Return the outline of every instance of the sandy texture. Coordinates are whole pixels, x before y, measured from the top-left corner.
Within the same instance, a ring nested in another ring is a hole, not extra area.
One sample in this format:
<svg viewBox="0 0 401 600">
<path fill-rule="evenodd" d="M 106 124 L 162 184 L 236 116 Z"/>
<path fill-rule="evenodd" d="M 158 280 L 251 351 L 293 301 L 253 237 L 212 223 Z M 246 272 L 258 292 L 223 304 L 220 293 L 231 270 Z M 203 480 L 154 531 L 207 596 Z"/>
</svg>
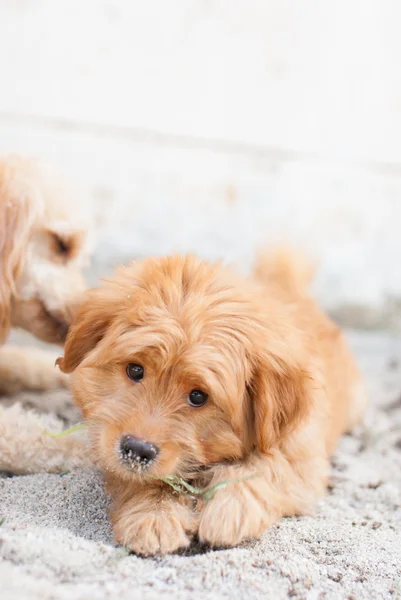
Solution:
<svg viewBox="0 0 401 600">
<path fill-rule="evenodd" d="M 75 472 L 63 476 L 43 474 L 0 479 L 0 519 L 5 519 L 0 528 L 0 599 L 68 599 L 135 598 L 147 600 L 162 598 L 195 600 L 199 598 L 262 599 L 278 600 L 289 597 L 303 599 L 401 599 L 401 340 L 378 334 L 352 333 L 350 337 L 366 376 L 372 403 L 365 424 L 352 436 L 344 437 L 334 458 L 331 488 L 314 516 L 284 519 L 264 535 L 261 541 L 247 543 L 233 550 L 213 551 L 195 547 L 185 554 L 145 560 L 128 554 L 113 544 L 107 516 L 107 504 L 99 476 L 90 472 Z M 58 392 L 56 413 L 67 422 L 77 418 Z M 21 399 L 37 405 L 32 395 L 26 394 Z M 41 398 L 42 410 L 51 398 Z"/>
</svg>

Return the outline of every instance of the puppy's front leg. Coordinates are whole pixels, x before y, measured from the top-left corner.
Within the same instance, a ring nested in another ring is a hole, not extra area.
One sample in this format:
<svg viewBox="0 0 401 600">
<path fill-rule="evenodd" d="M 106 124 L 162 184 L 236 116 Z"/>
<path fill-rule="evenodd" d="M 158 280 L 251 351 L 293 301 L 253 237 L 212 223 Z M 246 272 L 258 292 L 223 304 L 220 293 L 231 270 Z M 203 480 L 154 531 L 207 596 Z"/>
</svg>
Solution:
<svg viewBox="0 0 401 600">
<path fill-rule="evenodd" d="M 247 539 L 259 537 L 263 532 L 282 516 L 310 513 L 317 499 L 323 493 L 326 480 L 327 460 L 313 457 L 298 462 L 292 462 L 281 452 L 277 450 L 268 457 L 251 457 L 246 463 L 233 466 L 220 466 L 215 471 L 211 486 L 223 481 L 234 481 L 216 492 L 215 497 L 202 507 L 198 534 L 200 541 L 215 547 L 229 547 L 234 546 Z"/>
<path fill-rule="evenodd" d="M 145 556 L 170 553 L 182 548 L 188 547 L 196 527 L 196 516 L 184 500 L 181 500 L 163 485 L 151 484 L 128 483 L 109 478 L 107 482 L 107 488 L 113 499 L 111 511 L 111 517 L 116 541 L 138 554 Z"/>
<path fill-rule="evenodd" d="M 272 490 L 266 478 L 266 466 L 263 460 L 253 460 L 247 464 L 231 466 L 223 466 L 216 468 L 210 487 L 217 485 L 224 481 L 230 481 L 225 488 L 218 490 L 213 498 L 207 502 L 201 510 L 201 515 L 198 534 L 200 541 L 214 547 L 230 547 L 238 544 L 245 539 L 259 537 L 264 530 L 278 519 L 280 515 L 277 504 L 272 497 Z"/>
<path fill-rule="evenodd" d="M 10 346 L 0 346 L 0 394 L 13 394 L 25 389 L 41 391 L 63 387 L 68 387 L 68 377 L 59 371 L 55 365 L 55 361 L 58 356 L 52 353 L 35 348 Z"/>
</svg>

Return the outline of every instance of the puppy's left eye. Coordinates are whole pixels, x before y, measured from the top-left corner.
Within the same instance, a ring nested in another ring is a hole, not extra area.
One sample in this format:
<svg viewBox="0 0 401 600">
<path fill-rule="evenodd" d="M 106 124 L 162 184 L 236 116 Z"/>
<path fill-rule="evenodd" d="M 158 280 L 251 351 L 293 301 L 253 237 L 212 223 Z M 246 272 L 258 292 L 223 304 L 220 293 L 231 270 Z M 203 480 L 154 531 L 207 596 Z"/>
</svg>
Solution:
<svg viewBox="0 0 401 600">
<path fill-rule="evenodd" d="M 207 401 L 208 399 L 208 395 L 204 392 L 200 390 L 192 390 L 189 395 L 188 398 L 188 404 L 193 407 L 200 407 L 204 405 Z"/>
<path fill-rule="evenodd" d="M 126 368 L 126 372 L 129 378 L 136 382 L 138 382 L 142 380 L 144 376 L 144 369 L 141 365 L 137 364 L 129 363 Z"/>
<path fill-rule="evenodd" d="M 70 246 L 68 242 L 64 239 L 61 237 L 57 235 L 55 235 L 55 241 L 58 254 L 65 256 L 67 256 L 70 252 Z"/>
</svg>

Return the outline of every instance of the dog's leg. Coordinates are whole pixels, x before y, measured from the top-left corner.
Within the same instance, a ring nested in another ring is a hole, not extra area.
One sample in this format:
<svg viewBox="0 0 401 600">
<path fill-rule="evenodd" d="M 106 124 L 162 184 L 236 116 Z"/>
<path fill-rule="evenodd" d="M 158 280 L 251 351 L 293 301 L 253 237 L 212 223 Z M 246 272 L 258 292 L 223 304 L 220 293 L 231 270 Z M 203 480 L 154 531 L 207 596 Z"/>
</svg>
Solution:
<svg viewBox="0 0 401 600">
<path fill-rule="evenodd" d="M 63 387 L 68 387 L 68 377 L 59 371 L 55 365 L 56 355 L 52 353 L 35 348 L 7 346 L 0 346 L 0 394 L 13 394 L 24 389 L 41 391 Z"/>
<path fill-rule="evenodd" d="M 46 432 L 60 430 L 60 422 L 54 417 L 50 415 L 39 415 L 32 411 L 26 411 L 18 403 L 8 407 L 0 408 L 0 471 L 8 471 L 18 474 L 45 472 L 58 473 L 78 468 L 93 466 L 90 449 L 86 441 L 86 432 L 75 433 L 61 438 L 54 438 Z"/>
<path fill-rule="evenodd" d="M 327 478 L 328 461 L 324 458 L 311 457 L 298 462 L 291 462 L 281 451 L 275 450 L 270 457 L 253 457 L 247 463 L 234 466 L 220 466 L 215 471 L 211 486 L 224 481 L 234 481 L 218 491 L 213 498 L 202 507 L 198 534 L 200 541 L 215 547 L 229 547 L 234 546 L 247 539 L 260 537 L 262 532 L 283 516 L 308 513 L 312 510 L 317 499 L 323 494 Z"/>
<path fill-rule="evenodd" d="M 138 554 L 145 556 L 157 554 L 166 554 L 189 546 L 192 535 L 196 528 L 196 516 L 186 504 L 182 502 L 162 485 L 148 483 L 144 485 L 121 481 L 109 476 L 107 482 L 107 489 L 113 498 L 111 516 L 116 541 Z"/>
</svg>

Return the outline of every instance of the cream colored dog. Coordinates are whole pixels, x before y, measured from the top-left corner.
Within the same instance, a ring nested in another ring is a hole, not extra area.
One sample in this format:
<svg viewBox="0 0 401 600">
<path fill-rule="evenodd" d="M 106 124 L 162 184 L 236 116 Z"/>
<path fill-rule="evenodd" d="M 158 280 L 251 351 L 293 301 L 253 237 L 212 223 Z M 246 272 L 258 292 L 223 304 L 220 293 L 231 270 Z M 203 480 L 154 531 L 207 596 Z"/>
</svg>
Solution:
<svg viewBox="0 0 401 600">
<path fill-rule="evenodd" d="M 54 365 L 56 355 L 36 349 L 4 345 L 11 328 L 19 326 L 44 341 L 59 344 L 63 343 L 75 308 L 86 286 L 81 272 L 88 261 L 92 243 L 88 236 L 89 225 L 84 203 L 59 174 L 35 159 L 10 156 L 0 159 L 0 344 L 0 393 L 13 393 L 24 389 L 44 390 L 65 386 L 68 380 Z M 71 440 L 60 443 L 44 435 L 37 416 L 23 411 L 19 405 L 2 409 L 0 400 L 0 470 L 23 472 L 40 469 L 53 470 L 65 465 L 62 447 L 72 449 Z"/>
</svg>

